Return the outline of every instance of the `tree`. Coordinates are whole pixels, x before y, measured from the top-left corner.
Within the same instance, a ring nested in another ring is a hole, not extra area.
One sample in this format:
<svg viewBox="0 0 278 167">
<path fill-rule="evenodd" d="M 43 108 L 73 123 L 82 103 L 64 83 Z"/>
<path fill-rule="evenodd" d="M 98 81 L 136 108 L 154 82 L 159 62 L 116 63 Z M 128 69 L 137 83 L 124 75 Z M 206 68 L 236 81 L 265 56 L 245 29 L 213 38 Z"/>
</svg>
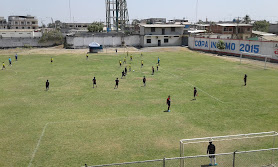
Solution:
<svg viewBox="0 0 278 167">
<path fill-rule="evenodd" d="M 55 42 L 57 45 L 62 44 L 64 40 L 63 36 L 61 32 L 57 30 L 53 30 L 55 31 L 51 31 L 43 33 L 43 34 L 40 40 L 38 41 L 41 43 L 45 43 L 49 41 Z"/>
<path fill-rule="evenodd" d="M 260 21 L 258 21 L 254 22 L 253 26 L 253 30 L 257 31 L 268 32 L 270 23 L 268 21 L 264 20 Z"/>
<path fill-rule="evenodd" d="M 219 40 L 218 44 L 217 42 L 217 48 L 220 50 L 224 50 L 225 48 L 225 44 L 222 40 Z"/>
<path fill-rule="evenodd" d="M 251 22 L 251 19 L 249 15 L 245 15 L 247 16 L 243 17 L 243 23 L 248 24 Z"/>
<path fill-rule="evenodd" d="M 91 32 L 102 32 L 103 31 L 103 27 L 104 27 L 103 23 L 99 22 L 93 22 L 92 24 L 88 26 L 88 31 Z"/>
</svg>

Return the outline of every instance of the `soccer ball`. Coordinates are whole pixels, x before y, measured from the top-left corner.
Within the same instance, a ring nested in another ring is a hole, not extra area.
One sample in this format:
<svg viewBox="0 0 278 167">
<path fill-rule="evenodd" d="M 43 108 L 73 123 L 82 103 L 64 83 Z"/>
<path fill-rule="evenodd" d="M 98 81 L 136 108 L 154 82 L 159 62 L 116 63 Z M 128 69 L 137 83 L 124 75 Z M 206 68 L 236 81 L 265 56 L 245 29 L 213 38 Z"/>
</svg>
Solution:
<svg viewBox="0 0 278 167">
<path fill-rule="evenodd" d="M 135 71 L 134 69 L 133 72 Z"/>
</svg>

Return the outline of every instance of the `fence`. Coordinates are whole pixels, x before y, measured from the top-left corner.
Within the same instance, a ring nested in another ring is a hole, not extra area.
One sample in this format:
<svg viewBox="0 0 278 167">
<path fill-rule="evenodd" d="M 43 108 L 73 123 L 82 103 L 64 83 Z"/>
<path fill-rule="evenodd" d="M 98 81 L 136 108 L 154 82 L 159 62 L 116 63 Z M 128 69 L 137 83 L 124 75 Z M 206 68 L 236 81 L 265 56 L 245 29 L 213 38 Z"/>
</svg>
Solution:
<svg viewBox="0 0 278 167">
<path fill-rule="evenodd" d="M 227 153 L 218 154 L 214 154 L 216 158 L 216 161 L 219 167 L 277 167 L 278 163 L 278 148 L 271 148 L 269 149 L 265 149 L 245 151 L 238 151 Z M 130 162 L 110 164 L 103 165 L 89 166 L 85 164 L 85 167 L 96 167 L 113 166 L 136 167 L 208 167 L 210 162 L 209 155 L 199 155 L 195 156 L 191 156 L 171 158 L 166 158 L 153 160 L 143 161 Z"/>
</svg>

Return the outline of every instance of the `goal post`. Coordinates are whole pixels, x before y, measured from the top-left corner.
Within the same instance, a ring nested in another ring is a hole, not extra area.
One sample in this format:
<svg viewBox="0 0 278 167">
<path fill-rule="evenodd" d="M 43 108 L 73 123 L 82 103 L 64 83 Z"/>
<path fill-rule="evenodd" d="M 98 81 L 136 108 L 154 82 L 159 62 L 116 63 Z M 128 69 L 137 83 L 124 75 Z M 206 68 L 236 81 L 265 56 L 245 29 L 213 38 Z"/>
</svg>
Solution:
<svg viewBox="0 0 278 167">
<path fill-rule="evenodd" d="M 206 153 L 207 146 L 211 140 L 215 145 L 217 154 L 222 153 L 233 152 L 236 150 L 245 151 L 259 149 L 273 148 L 277 147 L 275 139 L 278 134 L 276 131 L 271 131 L 269 132 L 252 133 L 246 134 L 240 134 L 234 135 L 220 136 L 208 137 L 200 138 L 184 139 L 180 140 L 180 157 L 185 157 L 194 154 L 200 155 L 198 154 Z M 184 167 L 184 159 L 180 159 L 180 167 Z M 186 155 L 184 154 L 187 153 Z"/>
<path fill-rule="evenodd" d="M 253 57 L 255 59 L 263 60 L 264 62 L 264 69 L 266 69 L 268 60 L 269 60 L 273 57 L 270 55 L 265 55 L 252 53 L 246 52 L 241 52 L 240 55 L 240 64 L 242 64 L 242 59 L 244 55 L 246 56 Z"/>
</svg>

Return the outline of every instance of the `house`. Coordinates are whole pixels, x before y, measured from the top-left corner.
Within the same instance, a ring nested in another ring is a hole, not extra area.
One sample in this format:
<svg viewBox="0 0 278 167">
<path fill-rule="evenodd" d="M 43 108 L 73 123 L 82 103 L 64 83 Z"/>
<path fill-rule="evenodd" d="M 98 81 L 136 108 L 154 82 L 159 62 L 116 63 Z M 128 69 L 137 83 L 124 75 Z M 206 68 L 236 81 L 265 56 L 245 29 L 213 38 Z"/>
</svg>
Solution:
<svg viewBox="0 0 278 167">
<path fill-rule="evenodd" d="M 3 18 L 5 17 L 0 17 L 0 29 L 7 29 L 8 27 L 8 25 L 6 19 Z"/>
<path fill-rule="evenodd" d="M 278 35 L 278 24 L 270 24 L 269 27 L 269 33 L 274 33 Z"/>
<path fill-rule="evenodd" d="M 207 26 L 207 31 L 210 32 L 217 34 L 224 34 L 230 36 L 231 36 L 232 39 L 241 39 L 245 40 L 251 37 L 252 35 L 252 30 L 253 26 L 250 24 L 245 24 L 227 23 L 223 23 L 219 24 L 211 24 L 208 28 Z"/>
<path fill-rule="evenodd" d="M 168 24 L 141 24 L 140 26 L 141 46 L 145 47 L 156 46 L 181 46 L 182 44 L 182 40 L 184 28 L 184 25 Z"/>
<path fill-rule="evenodd" d="M 26 16 L 9 16 L 8 19 L 8 29 L 38 29 L 38 19 L 33 16 L 28 15 Z"/>
</svg>

